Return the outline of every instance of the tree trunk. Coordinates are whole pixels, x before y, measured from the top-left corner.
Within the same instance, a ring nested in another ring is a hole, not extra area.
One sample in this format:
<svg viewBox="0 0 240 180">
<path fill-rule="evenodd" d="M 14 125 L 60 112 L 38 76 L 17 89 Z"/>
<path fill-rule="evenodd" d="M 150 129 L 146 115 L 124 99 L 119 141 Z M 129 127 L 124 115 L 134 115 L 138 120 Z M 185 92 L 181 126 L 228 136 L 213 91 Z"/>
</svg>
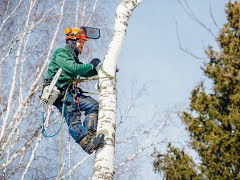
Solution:
<svg viewBox="0 0 240 180">
<path fill-rule="evenodd" d="M 99 71 L 99 104 L 98 129 L 98 133 L 104 133 L 106 143 L 102 149 L 98 150 L 95 161 L 93 176 L 92 180 L 101 179 L 113 179 L 114 171 L 114 157 L 115 143 L 116 121 L 116 77 L 115 79 L 117 61 L 122 43 L 125 36 L 129 20 L 133 11 L 142 0 L 122 0 L 116 9 L 116 13 L 114 29 L 113 37 L 111 41 L 107 52 L 104 59 L 102 68 Z"/>
</svg>

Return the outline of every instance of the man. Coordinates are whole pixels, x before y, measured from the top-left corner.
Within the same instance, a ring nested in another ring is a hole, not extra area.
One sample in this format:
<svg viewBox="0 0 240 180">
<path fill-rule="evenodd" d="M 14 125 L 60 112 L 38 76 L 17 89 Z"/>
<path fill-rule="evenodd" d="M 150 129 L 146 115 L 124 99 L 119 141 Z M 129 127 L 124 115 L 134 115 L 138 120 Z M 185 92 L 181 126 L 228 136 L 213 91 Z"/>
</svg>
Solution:
<svg viewBox="0 0 240 180">
<path fill-rule="evenodd" d="M 62 72 L 57 81 L 56 85 L 61 94 L 53 104 L 55 106 L 62 112 L 63 106 L 63 100 L 64 94 L 67 88 L 71 83 L 70 88 L 66 95 L 65 105 L 64 109 L 64 116 L 69 128 L 69 132 L 76 142 L 79 143 L 83 150 L 90 154 L 95 150 L 97 150 L 104 140 L 104 134 L 100 133 L 99 135 L 96 135 L 97 122 L 98 114 L 98 110 L 99 106 L 97 101 L 89 96 L 83 95 L 81 89 L 71 84 L 73 79 L 74 79 L 78 76 L 87 77 L 93 76 L 97 74 L 100 64 L 100 59 L 95 58 L 88 64 L 83 64 L 79 61 L 78 56 L 82 51 L 84 44 L 87 40 L 83 29 L 79 28 L 66 28 L 64 32 L 65 32 L 66 36 L 66 46 L 55 51 L 49 64 L 44 81 L 44 86 L 48 86 L 59 68 L 62 68 Z M 81 111 L 85 111 L 85 118 L 82 125 L 81 118 Z"/>
</svg>

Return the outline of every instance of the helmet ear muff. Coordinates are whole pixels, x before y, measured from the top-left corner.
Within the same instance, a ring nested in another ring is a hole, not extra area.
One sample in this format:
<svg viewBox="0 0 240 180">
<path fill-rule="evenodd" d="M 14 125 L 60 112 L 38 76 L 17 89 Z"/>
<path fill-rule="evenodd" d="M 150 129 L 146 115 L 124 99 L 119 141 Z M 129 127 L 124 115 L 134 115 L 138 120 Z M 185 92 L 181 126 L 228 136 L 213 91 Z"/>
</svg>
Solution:
<svg viewBox="0 0 240 180">
<path fill-rule="evenodd" d="M 71 31 L 72 30 L 68 27 L 66 28 L 65 28 L 64 32 L 67 36 L 70 35 Z"/>
<path fill-rule="evenodd" d="M 66 36 L 66 40 L 70 39 L 75 40 L 82 39 L 80 40 L 87 41 L 87 38 L 86 37 L 83 29 L 76 28 L 72 28 L 72 29 L 68 27 L 66 28 L 65 28 L 64 32 Z"/>
</svg>

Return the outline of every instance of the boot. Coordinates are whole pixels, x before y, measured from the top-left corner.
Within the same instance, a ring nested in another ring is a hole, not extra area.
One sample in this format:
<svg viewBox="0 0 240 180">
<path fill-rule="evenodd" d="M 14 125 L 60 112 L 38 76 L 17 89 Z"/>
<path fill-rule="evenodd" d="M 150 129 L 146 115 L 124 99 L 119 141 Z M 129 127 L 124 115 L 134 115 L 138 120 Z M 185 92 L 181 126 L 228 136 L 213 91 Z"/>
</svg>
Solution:
<svg viewBox="0 0 240 180">
<path fill-rule="evenodd" d="M 80 141 L 79 143 L 83 150 L 89 154 L 92 154 L 94 150 L 96 150 L 104 144 L 104 135 L 105 134 L 101 133 L 96 136 L 95 137 L 95 133 L 91 133 L 89 134 Z"/>
<path fill-rule="evenodd" d="M 88 131 L 88 135 L 83 138 L 79 143 L 83 150 L 85 149 L 88 144 L 89 144 L 91 140 L 95 135 L 95 133 L 91 131 Z"/>
</svg>

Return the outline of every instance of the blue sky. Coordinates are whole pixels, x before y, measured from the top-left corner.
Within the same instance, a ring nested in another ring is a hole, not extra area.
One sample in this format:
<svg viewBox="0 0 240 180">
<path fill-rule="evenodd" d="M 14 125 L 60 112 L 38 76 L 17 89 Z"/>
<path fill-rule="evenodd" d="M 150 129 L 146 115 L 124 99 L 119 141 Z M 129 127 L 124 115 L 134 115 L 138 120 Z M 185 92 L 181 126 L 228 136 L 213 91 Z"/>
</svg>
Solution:
<svg viewBox="0 0 240 180">
<path fill-rule="evenodd" d="M 195 87 L 200 80 L 205 79 L 200 67 L 204 62 L 204 60 L 198 60 L 180 50 L 178 44 L 176 32 L 176 20 L 178 23 L 178 27 L 181 40 L 183 46 L 198 56 L 204 56 L 204 50 L 209 44 L 216 46 L 214 38 L 203 28 L 188 16 L 176 0 L 163 1 L 157 0 L 144 0 L 134 12 L 131 18 L 128 29 L 126 38 L 123 45 L 119 59 L 118 64 L 120 71 L 118 77 L 118 84 L 120 89 L 130 94 L 129 86 L 133 81 L 137 83 L 139 87 L 146 82 L 148 82 L 148 95 L 142 98 L 141 102 L 144 109 L 138 113 L 136 117 L 140 120 L 150 115 L 157 106 L 162 110 L 166 107 L 185 104 L 187 105 L 191 90 Z M 200 18 L 207 26 L 211 27 L 212 31 L 217 35 L 218 30 L 213 23 L 210 14 L 210 3 L 217 24 L 221 27 L 225 20 L 224 5 L 228 0 L 206 0 L 202 1 L 188 0 L 189 7 L 192 9 L 196 16 Z M 145 169 L 142 173 L 142 179 L 159 179 L 159 176 L 154 176 L 150 165 L 146 165 Z M 168 136 L 171 134 L 174 138 L 175 132 L 169 132 L 163 135 Z"/>
<path fill-rule="evenodd" d="M 204 61 L 196 59 L 181 51 L 178 46 L 176 31 L 176 21 L 178 22 L 180 35 L 183 46 L 199 56 L 204 56 L 203 49 L 209 44 L 215 45 L 214 39 L 210 36 L 208 32 L 186 15 L 181 7 L 176 0 L 166 1 L 154 0 L 150 1 L 145 0 L 135 11 L 130 21 L 126 38 L 121 53 L 118 64 L 120 69 L 119 78 L 121 82 L 124 86 L 130 84 L 128 82 L 136 79 L 139 83 L 143 82 L 152 81 L 151 85 L 149 101 L 154 104 L 182 103 L 186 101 L 192 88 L 200 81 L 202 74 L 200 67 Z M 220 26 L 225 21 L 224 8 L 224 1 L 218 2 L 215 0 L 196 1 L 189 1 L 189 5 L 200 19 L 208 25 L 212 23 L 209 14 L 209 4 L 211 2 L 216 20 Z M 217 32 L 213 25 L 213 32 Z"/>
</svg>

